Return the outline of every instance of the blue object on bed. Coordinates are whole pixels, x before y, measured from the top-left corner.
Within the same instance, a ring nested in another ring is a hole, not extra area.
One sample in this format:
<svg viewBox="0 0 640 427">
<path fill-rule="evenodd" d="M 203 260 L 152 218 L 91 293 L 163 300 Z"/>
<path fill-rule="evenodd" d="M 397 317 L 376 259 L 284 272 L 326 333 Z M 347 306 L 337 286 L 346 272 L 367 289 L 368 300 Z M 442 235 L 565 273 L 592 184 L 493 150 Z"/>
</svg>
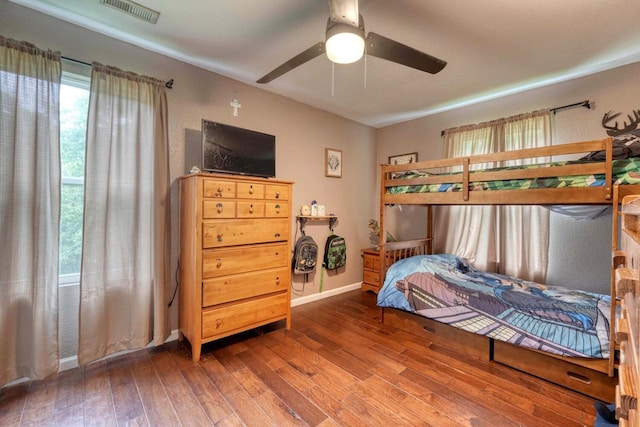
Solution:
<svg viewBox="0 0 640 427">
<path fill-rule="evenodd" d="M 382 307 L 391 307 L 412 312 L 467 331 L 518 345 L 565 356 L 596 358 L 609 358 L 609 328 L 610 296 L 540 284 L 505 275 L 479 271 L 463 259 L 453 255 L 440 254 L 411 257 L 394 263 L 387 272 L 385 282 L 378 295 L 377 304 Z"/>
</svg>

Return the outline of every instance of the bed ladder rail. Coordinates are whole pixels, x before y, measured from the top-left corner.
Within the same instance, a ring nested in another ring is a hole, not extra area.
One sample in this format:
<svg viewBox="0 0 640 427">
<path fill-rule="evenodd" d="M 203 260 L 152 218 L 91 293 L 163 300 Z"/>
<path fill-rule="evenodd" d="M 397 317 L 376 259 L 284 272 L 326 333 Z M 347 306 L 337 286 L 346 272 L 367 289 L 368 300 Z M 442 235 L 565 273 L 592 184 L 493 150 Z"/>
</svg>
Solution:
<svg viewBox="0 0 640 427">
<path fill-rule="evenodd" d="M 638 315 L 638 306 L 636 298 L 639 293 L 640 280 L 639 270 L 623 267 L 615 269 L 615 288 L 617 299 L 623 300 L 620 316 L 616 321 L 616 343 L 619 343 L 621 356 L 618 371 L 619 383 L 616 389 L 616 412 L 619 418 L 628 421 L 633 425 L 638 425 L 631 420 L 637 421 L 638 400 L 640 367 L 638 348 L 638 326 L 640 322 Z"/>
</svg>

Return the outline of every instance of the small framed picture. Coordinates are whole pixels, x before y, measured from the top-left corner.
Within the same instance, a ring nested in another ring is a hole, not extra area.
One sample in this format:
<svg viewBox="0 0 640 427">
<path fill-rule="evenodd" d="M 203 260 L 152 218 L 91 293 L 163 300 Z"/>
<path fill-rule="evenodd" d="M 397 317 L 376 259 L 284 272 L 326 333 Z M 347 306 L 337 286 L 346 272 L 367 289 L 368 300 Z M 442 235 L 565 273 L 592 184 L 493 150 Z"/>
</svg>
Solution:
<svg viewBox="0 0 640 427">
<path fill-rule="evenodd" d="M 412 163 L 416 163 L 418 160 L 418 154 L 419 153 L 415 152 L 414 153 L 410 153 L 399 155 L 389 156 L 388 161 L 389 164 L 394 165 L 407 164 Z"/>
<path fill-rule="evenodd" d="M 342 168 L 343 164 L 342 155 L 342 151 L 340 150 L 329 148 L 325 148 L 325 176 L 330 177 L 336 177 L 340 178 L 342 175 Z"/>
</svg>

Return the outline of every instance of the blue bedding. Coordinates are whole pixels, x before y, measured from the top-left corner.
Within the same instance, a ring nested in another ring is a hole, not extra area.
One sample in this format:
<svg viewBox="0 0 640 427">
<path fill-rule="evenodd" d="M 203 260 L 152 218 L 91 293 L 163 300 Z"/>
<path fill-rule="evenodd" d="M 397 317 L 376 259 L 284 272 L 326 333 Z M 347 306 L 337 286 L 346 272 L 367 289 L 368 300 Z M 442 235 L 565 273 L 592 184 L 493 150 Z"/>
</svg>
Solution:
<svg viewBox="0 0 640 427">
<path fill-rule="evenodd" d="M 552 286 L 547 286 L 505 275 L 479 271 L 462 258 L 446 254 L 411 257 L 394 263 L 388 270 L 384 284 L 378 295 L 377 304 L 382 307 L 391 307 L 415 313 L 464 330 L 514 344 L 565 356 L 593 358 L 609 358 L 610 296 Z"/>
</svg>

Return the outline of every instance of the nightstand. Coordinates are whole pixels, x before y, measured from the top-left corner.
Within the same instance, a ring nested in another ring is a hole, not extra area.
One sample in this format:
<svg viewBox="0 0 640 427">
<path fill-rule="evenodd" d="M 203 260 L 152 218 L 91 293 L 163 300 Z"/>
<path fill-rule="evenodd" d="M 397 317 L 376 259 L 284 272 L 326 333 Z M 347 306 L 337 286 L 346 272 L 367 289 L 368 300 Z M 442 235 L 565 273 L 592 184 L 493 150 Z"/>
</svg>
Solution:
<svg viewBox="0 0 640 427">
<path fill-rule="evenodd" d="M 362 249 L 363 259 L 363 281 L 361 286 L 361 290 L 364 291 L 370 290 L 377 294 L 381 286 L 380 279 L 380 265 L 379 250 L 373 248 Z"/>
</svg>

